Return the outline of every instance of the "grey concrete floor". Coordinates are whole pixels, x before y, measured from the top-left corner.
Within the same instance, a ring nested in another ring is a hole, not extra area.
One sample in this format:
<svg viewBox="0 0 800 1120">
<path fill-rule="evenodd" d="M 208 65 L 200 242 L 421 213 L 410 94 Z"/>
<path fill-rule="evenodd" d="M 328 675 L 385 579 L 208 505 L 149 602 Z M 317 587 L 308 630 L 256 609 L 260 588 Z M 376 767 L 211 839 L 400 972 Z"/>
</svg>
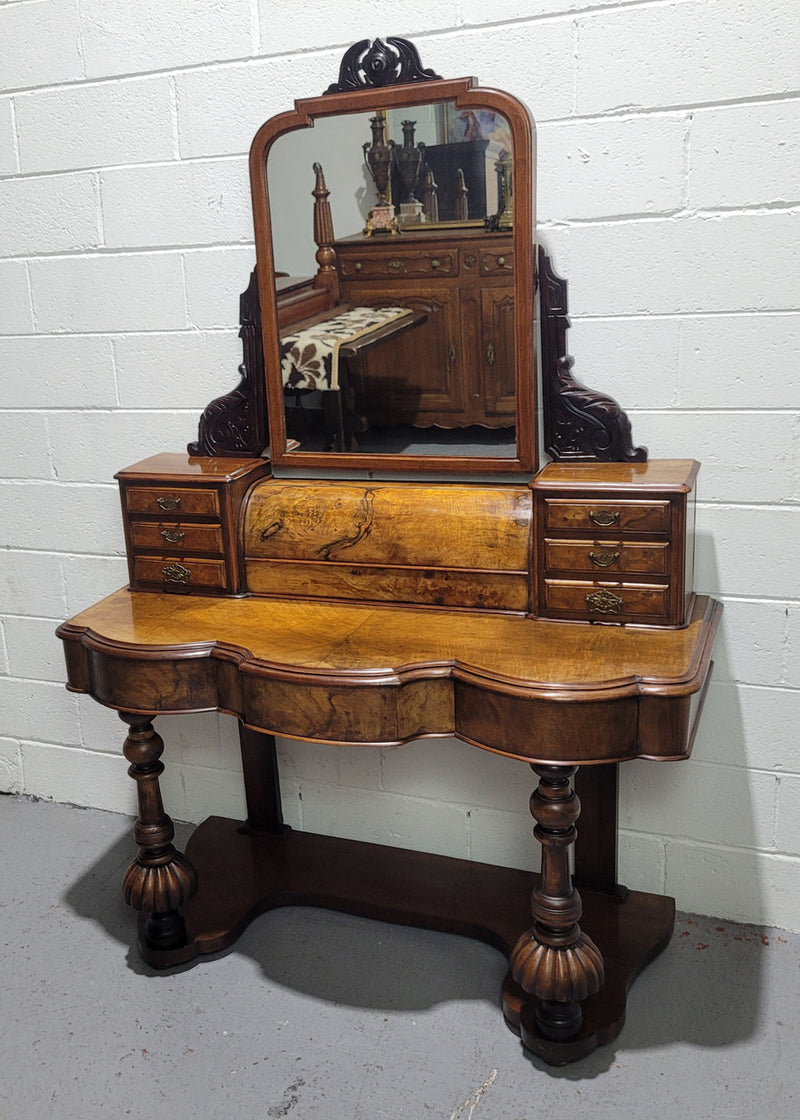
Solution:
<svg viewBox="0 0 800 1120">
<path fill-rule="evenodd" d="M 555 1070 L 523 1054 L 519 1041 L 503 1024 L 498 997 L 507 962 L 493 949 L 467 939 L 388 925 L 317 910 L 290 907 L 259 917 L 230 952 L 166 974 L 149 969 L 132 949 L 135 921 L 120 898 L 121 874 L 131 855 L 130 821 L 122 816 L 5 796 L 0 799 L 0 921 L 2 1016 L 0 1039 L 0 1116 L 5 1120 L 109 1120 L 130 1116 L 258 1120 L 504 1120 L 616 1118 L 620 1120 L 752 1120 L 794 1120 L 800 1114 L 799 935 L 680 914 L 673 943 L 636 981 L 629 1000 L 627 1025 L 614 1044 L 570 1066 Z"/>
</svg>

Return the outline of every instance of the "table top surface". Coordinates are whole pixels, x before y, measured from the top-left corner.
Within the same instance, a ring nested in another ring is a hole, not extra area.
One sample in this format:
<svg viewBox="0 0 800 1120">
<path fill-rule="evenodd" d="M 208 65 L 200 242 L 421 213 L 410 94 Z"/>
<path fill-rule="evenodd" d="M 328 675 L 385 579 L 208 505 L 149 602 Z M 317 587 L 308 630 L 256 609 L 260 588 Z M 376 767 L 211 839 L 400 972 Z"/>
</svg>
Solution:
<svg viewBox="0 0 800 1120">
<path fill-rule="evenodd" d="M 339 603 L 262 597 L 224 598 L 137 592 L 122 589 L 77 615 L 59 631 L 64 639 L 90 636 L 106 648 L 118 646 L 121 655 L 132 647 L 172 658 L 207 656 L 211 647 L 226 647 L 243 656 L 256 671 L 294 674 L 311 679 L 388 681 L 417 676 L 465 674 L 498 688 L 554 698 L 559 693 L 577 700 L 647 693 L 685 696 L 702 687 L 722 606 L 705 596 L 697 599 L 688 627 L 677 629 L 570 623 L 531 619 L 522 615 L 388 605 Z"/>
</svg>

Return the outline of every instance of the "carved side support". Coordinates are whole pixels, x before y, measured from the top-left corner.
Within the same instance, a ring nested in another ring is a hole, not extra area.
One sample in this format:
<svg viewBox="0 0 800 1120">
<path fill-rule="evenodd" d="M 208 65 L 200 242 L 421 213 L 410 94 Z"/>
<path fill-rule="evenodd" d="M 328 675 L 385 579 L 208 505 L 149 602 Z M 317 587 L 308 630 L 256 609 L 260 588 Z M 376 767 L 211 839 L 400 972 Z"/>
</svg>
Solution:
<svg viewBox="0 0 800 1120">
<path fill-rule="evenodd" d="M 197 889 L 197 876 L 194 868 L 184 855 L 173 847 L 174 829 L 172 821 L 164 811 L 158 779 L 165 768 L 159 760 L 165 746 L 148 717 L 121 712 L 120 717 L 131 726 L 123 748 L 126 759 L 130 762 L 129 775 L 136 781 L 139 812 L 133 834 L 139 847 L 137 856 L 127 869 L 123 881 L 124 900 L 132 907 L 149 915 L 145 924 L 145 936 L 149 945 L 156 949 L 176 948 L 184 944 L 186 939 L 185 924 L 178 909 L 194 895 Z"/>
<path fill-rule="evenodd" d="M 538 258 L 538 279 L 540 292 L 544 449 L 552 459 L 577 461 L 592 460 L 612 462 L 619 461 L 647 461 L 647 448 L 633 446 L 631 426 L 627 415 L 613 398 L 585 387 L 574 379 L 571 372 L 575 360 L 566 352 L 566 332 L 569 327 L 566 280 L 557 276 L 545 251 L 539 245 Z"/>
<path fill-rule="evenodd" d="M 199 421 L 197 441 L 189 444 L 187 449 L 190 455 L 198 456 L 261 457 L 268 442 L 268 425 L 260 306 L 256 271 L 254 268 L 247 288 L 240 296 L 240 336 L 243 348 L 243 361 L 238 370 L 241 379 L 239 385 L 229 393 L 212 401 L 205 409 Z"/>
<path fill-rule="evenodd" d="M 576 767 L 532 765 L 540 780 L 530 802 L 531 812 L 537 822 L 534 835 L 542 844 L 542 866 L 540 879 L 530 898 L 534 924 L 518 941 L 511 955 L 511 968 L 514 979 L 523 989 L 536 997 L 536 1028 L 543 1037 L 556 1041 L 565 1041 L 577 1035 L 583 1019 L 580 1001 L 598 992 L 604 980 L 604 965 L 600 951 L 578 925 L 582 911 L 581 898 L 572 883 L 569 866 L 569 850 L 577 835 L 575 824 L 580 812 L 580 803 L 570 783 Z"/>
</svg>

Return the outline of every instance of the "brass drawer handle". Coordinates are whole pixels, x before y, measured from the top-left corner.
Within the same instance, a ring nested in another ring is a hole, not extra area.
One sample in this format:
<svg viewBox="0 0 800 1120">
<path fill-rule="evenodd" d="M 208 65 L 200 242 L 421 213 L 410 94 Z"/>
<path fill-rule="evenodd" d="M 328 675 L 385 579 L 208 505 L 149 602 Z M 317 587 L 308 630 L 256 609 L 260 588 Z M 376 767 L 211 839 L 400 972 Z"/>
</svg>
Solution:
<svg viewBox="0 0 800 1120">
<path fill-rule="evenodd" d="M 506 258 L 503 256 L 499 256 L 497 259 L 497 263 L 499 267 L 504 267 L 506 263 Z"/>
<path fill-rule="evenodd" d="M 624 600 L 606 589 L 586 595 L 586 604 L 590 611 L 607 614 L 616 614 L 620 613 L 624 605 Z"/>
<path fill-rule="evenodd" d="M 613 512 L 606 509 L 596 511 L 593 510 L 589 512 L 589 517 L 592 522 L 599 526 L 607 527 L 620 521 L 620 512 Z"/>
<path fill-rule="evenodd" d="M 157 498 L 157 504 L 160 509 L 165 512 L 174 511 L 180 508 L 181 502 L 180 496 L 168 495 Z"/>
<path fill-rule="evenodd" d="M 441 263 L 439 259 L 431 259 L 431 267 L 435 270 L 441 268 Z"/>
<path fill-rule="evenodd" d="M 404 267 L 404 262 L 399 259 L 395 259 L 387 262 L 387 267 L 391 269 L 396 270 L 400 269 Z"/>
<path fill-rule="evenodd" d="M 191 571 L 184 566 L 178 563 L 174 563 L 163 567 L 162 572 L 163 578 L 165 583 L 189 584 L 191 577 Z"/>
<path fill-rule="evenodd" d="M 358 261 L 354 263 L 354 267 L 355 271 L 361 271 L 363 267 L 363 266 L 362 262 Z"/>
<path fill-rule="evenodd" d="M 597 566 L 605 568 L 610 566 L 620 559 L 620 552 L 601 551 L 601 552 L 590 551 L 588 554 L 590 561 Z"/>
<path fill-rule="evenodd" d="M 182 542 L 185 538 L 185 532 L 174 530 L 161 529 L 161 536 L 165 542 L 177 544 Z"/>
</svg>

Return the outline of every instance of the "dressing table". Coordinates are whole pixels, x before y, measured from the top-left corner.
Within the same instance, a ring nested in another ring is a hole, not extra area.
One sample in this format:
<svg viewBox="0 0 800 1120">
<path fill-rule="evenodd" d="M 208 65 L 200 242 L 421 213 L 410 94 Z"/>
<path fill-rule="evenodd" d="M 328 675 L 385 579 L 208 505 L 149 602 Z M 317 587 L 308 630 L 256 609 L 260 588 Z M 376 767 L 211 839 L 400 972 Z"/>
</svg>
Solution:
<svg viewBox="0 0 800 1120">
<path fill-rule="evenodd" d="M 562 1065 L 615 1038 L 624 1023 L 626 993 L 636 974 L 670 941 L 674 900 L 624 888 L 617 880 L 617 765 L 628 759 L 679 760 L 689 756 L 707 685 L 720 606 L 692 590 L 692 525 L 698 463 L 674 460 L 648 462 L 617 402 L 573 380 L 566 350 L 566 287 L 534 240 L 534 129 L 528 112 L 512 95 L 432 74 L 406 39 L 356 43 L 344 56 L 336 84 L 263 125 L 253 141 L 250 160 L 257 266 L 241 302 L 240 386 L 208 405 L 189 453 L 161 454 L 118 473 L 131 584 L 61 626 L 70 688 L 117 710 L 129 728 L 123 750 L 138 790 L 137 855 L 124 876 L 125 899 L 139 912 L 140 954 L 160 969 L 228 948 L 254 917 L 272 907 L 299 902 L 486 939 L 511 959 L 502 994 L 504 1016 L 529 1051 Z M 274 735 L 326 743 L 378 746 L 453 735 L 474 746 L 530 763 L 539 779 L 530 803 L 542 856 L 541 874 L 289 830 L 281 813 Z M 238 717 L 248 814 L 245 823 L 212 817 L 196 829 L 184 854 L 176 850 L 159 789 L 163 743 L 152 724 L 158 714 L 221 710 Z M 319 351 L 318 380 L 300 391 L 281 361 L 296 336 L 313 358 L 332 318 L 353 308 L 388 308 L 406 325 L 371 327 Z M 441 166 L 457 169 L 453 216 L 431 204 Z M 484 222 L 469 216 L 463 198 L 470 189 L 493 205 Z"/>
</svg>

